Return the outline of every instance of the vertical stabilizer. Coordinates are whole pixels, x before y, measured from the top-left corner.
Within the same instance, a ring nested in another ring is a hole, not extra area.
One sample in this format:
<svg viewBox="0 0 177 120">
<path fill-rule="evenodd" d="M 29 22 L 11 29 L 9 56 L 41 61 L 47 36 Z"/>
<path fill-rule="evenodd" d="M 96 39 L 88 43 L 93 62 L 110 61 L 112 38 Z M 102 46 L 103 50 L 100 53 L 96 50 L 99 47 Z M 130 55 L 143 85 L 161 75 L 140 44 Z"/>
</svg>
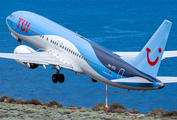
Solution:
<svg viewBox="0 0 177 120">
<path fill-rule="evenodd" d="M 161 25 L 150 39 L 148 42 L 141 51 L 135 58 L 130 59 L 126 59 L 126 61 L 139 70 L 145 73 L 154 77 L 156 77 L 158 72 L 161 61 L 163 54 L 167 41 L 171 27 L 172 23 L 170 21 L 166 20 L 165 19 Z"/>
</svg>

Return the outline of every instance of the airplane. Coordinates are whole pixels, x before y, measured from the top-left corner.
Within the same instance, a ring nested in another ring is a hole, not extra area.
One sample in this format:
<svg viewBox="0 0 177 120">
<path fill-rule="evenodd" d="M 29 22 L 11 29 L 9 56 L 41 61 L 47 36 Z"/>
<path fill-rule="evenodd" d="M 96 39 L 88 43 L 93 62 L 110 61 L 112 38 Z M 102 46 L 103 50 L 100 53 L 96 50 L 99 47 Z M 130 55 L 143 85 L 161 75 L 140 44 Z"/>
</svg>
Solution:
<svg viewBox="0 0 177 120">
<path fill-rule="evenodd" d="M 65 78 L 63 74 L 60 74 L 61 69 L 65 68 L 75 72 L 87 75 L 91 78 L 94 83 L 98 81 L 109 86 L 121 89 L 138 91 L 142 93 L 148 90 L 156 90 L 164 88 L 164 83 L 172 83 L 177 82 L 176 77 L 157 76 L 161 60 L 166 58 L 177 57 L 177 51 L 164 51 L 166 44 L 170 31 L 172 24 L 169 20 L 164 20 L 163 22 L 154 34 L 140 52 L 115 52 L 102 47 L 95 43 L 80 35 L 76 32 L 73 32 L 66 28 L 44 17 L 34 13 L 27 11 L 16 11 L 9 15 L 6 19 L 6 23 L 12 35 L 20 44 L 15 48 L 13 53 L 0 53 L 0 57 L 3 58 L 14 59 L 18 63 L 26 67 L 31 69 L 35 69 L 40 66 L 46 69 L 46 65 L 51 64 L 56 71 L 56 74 L 53 74 L 52 79 L 53 83 L 63 83 Z M 30 47 L 25 45 L 21 45 L 22 40 L 38 49 L 37 51 Z"/>
</svg>

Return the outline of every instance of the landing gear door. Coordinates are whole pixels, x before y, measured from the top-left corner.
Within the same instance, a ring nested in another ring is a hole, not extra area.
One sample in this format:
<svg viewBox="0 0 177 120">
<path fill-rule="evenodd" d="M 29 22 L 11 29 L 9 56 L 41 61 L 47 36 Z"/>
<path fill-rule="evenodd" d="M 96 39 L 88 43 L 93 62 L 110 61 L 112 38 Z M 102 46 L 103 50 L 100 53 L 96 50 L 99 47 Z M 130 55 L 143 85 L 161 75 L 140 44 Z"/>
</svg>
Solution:
<svg viewBox="0 0 177 120">
<path fill-rule="evenodd" d="M 18 23 L 17 22 L 19 18 L 21 15 L 22 14 L 18 14 L 14 17 L 13 24 L 13 28 L 16 29 Z"/>
</svg>

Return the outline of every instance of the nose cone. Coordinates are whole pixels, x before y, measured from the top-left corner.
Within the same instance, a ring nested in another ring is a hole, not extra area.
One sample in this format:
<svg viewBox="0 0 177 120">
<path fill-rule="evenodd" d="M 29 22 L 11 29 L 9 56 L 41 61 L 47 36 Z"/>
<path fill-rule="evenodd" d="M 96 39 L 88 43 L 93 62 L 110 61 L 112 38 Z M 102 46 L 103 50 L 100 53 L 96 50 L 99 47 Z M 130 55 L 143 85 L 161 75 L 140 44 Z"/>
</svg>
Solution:
<svg viewBox="0 0 177 120">
<path fill-rule="evenodd" d="M 164 88 L 164 84 L 163 83 L 159 83 L 158 86 L 159 90 L 160 89 Z"/>
</svg>

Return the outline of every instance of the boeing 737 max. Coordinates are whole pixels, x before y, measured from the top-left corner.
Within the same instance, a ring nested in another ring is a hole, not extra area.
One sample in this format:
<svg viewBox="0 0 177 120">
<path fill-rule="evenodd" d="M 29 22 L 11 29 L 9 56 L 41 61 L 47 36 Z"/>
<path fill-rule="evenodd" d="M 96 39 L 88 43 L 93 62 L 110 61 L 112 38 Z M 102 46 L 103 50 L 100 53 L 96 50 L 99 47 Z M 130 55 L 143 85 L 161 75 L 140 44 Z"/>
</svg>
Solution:
<svg viewBox="0 0 177 120">
<path fill-rule="evenodd" d="M 174 77 L 157 77 L 157 75 L 162 58 L 163 59 L 171 57 L 177 57 L 177 51 L 164 51 L 171 27 L 172 23 L 168 20 L 164 20 L 164 21 L 148 42 L 140 52 L 113 52 L 102 47 L 81 36 L 78 34 L 73 32 L 46 18 L 31 12 L 23 11 L 17 11 L 8 16 L 6 20 L 7 25 L 11 32 L 11 34 L 15 39 L 19 41 L 20 45 L 15 48 L 14 53 L 0 53 L 0 57 L 5 58 L 14 59 L 18 63 L 28 68 L 34 69 L 40 66 L 46 69 L 46 65 L 50 64 L 56 69 L 57 73 L 52 75 L 52 81 L 55 83 L 60 82 L 60 83 L 64 82 L 64 75 L 60 73 L 61 68 L 66 68 L 75 72 L 85 74 L 91 77 L 93 82 L 99 81 L 104 84 L 117 88 L 125 89 L 130 90 L 136 90 L 142 92 L 149 90 L 155 90 L 163 88 L 165 83 L 177 82 L 177 79 Z M 20 44 L 22 40 L 30 44 L 40 50 L 42 52 L 38 52 L 31 48 L 27 46 Z"/>
</svg>

